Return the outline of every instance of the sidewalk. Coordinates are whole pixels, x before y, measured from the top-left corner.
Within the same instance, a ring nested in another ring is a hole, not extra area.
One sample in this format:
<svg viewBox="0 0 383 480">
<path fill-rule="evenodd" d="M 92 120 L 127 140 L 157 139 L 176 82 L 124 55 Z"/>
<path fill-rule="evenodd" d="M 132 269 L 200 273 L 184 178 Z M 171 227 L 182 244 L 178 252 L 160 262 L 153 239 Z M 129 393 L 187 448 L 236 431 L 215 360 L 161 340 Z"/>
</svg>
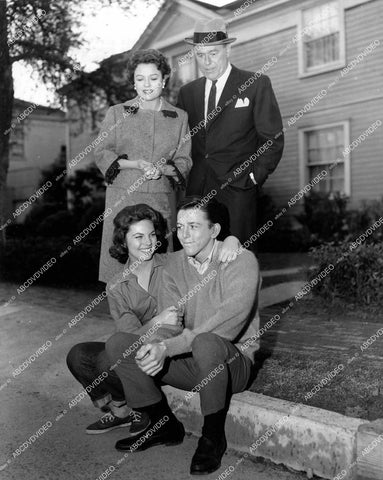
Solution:
<svg viewBox="0 0 383 480">
<path fill-rule="evenodd" d="M 365 322 L 360 319 L 355 320 L 351 319 L 346 323 L 339 320 L 336 316 L 328 319 L 327 323 L 319 323 L 316 315 L 297 313 L 292 309 L 282 316 L 276 325 L 265 332 L 261 339 L 261 352 L 266 355 L 276 352 L 286 352 L 322 356 L 330 355 L 335 351 L 349 357 L 351 352 L 377 331 L 383 322 L 383 314 L 373 323 Z M 260 299 L 261 321 L 261 327 L 272 317 L 276 314 L 280 314 L 290 299 L 296 295 L 307 281 L 307 270 L 314 265 L 311 258 L 307 253 L 298 253 L 294 254 L 260 254 L 260 261 L 263 280 L 263 286 Z M 371 364 L 383 366 L 383 353 L 380 342 L 375 342 L 364 355 L 370 360 Z"/>
<path fill-rule="evenodd" d="M 3 407 L 0 412 L 0 425 L 6 433 L 3 437 L 3 448 L 0 454 L 0 478 L 5 480 L 38 479 L 98 479 L 108 466 L 117 467 L 121 456 L 113 447 L 115 441 L 124 436 L 123 429 L 95 438 L 84 434 L 84 427 L 97 418 L 97 412 L 86 398 L 71 410 L 67 404 L 82 390 L 66 369 L 65 357 L 71 346 L 82 341 L 105 340 L 114 329 L 106 300 L 98 305 L 73 328 L 68 328 L 68 322 L 97 296 L 103 289 L 89 291 L 33 286 L 18 297 L 15 284 L 0 284 L 0 305 L 9 302 L 15 293 L 17 298 L 7 306 L 0 307 L 0 320 L 3 326 L 0 341 L 0 392 Z M 261 353 L 267 355 L 274 352 L 301 353 L 326 357 L 335 351 L 350 356 L 350 345 L 358 345 L 377 330 L 377 324 L 352 321 L 343 324 L 336 319 L 320 324 L 315 316 L 299 315 L 293 309 L 284 314 L 275 326 L 261 336 Z M 197 441 L 196 437 L 187 437 L 182 446 L 171 448 L 159 447 L 123 460 L 110 478 L 125 479 L 131 472 L 139 480 L 189 478 L 188 467 Z M 261 290 L 261 327 L 276 313 L 280 313 L 287 300 L 295 296 L 305 282 L 304 274 L 291 265 L 282 265 L 278 269 L 270 262 L 269 269 L 262 273 L 270 282 Z M 243 458 L 240 454 L 229 450 L 219 471 L 206 478 L 218 479 L 229 466 L 236 469 L 230 476 L 234 479 L 283 480 L 303 480 L 307 476 L 289 472 L 285 469 Z M 15 458 L 11 454 L 47 421 L 52 422 L 52 427 L 23 453 Z M 19 375 L 13 376 L 13 371 L 47 342 L 52 342 L 50 348 Z M 368 351 L 372 362 L 383 363 L 382 352 L 378 341 Z M 264 396 L 265 401 L 284 404 L 289 403 Z M 265 405 L 265 415 L 278 410 Z M 242 423 L 256 417 L 249 413 L 250 417 L 242 416 Z M 250 436 L 245 442 L 245 447 L 252 442 Z M 178 462 L 173 461 L 176 454 Z"/>
<path fill-rule="evenodd" d="M 68 322 L 100 293 L 69 290 L 61 290 L 36 286 L 30 288 L 9 306 L 0 308 L 0 319 L 2 326 L 2 334 L 0 338 L 0 396 L 2 403 L 0 414 L 0 425 L 2 429 L 2 448 L 0 454 L 0 478 L 6 480 L 69 480 L 76 479 L 97 480 L 109 468 L 116 469 L 108 478 L 119 480 L 130 478 L 141 480 L 179 480 L 190 479 L 189 468 L 191 457 L 196 447 L 197 437 L 187 436 L 182 445 L 174 447 L 160 446 L 125 457 L 114 449 L 114 443 L 124 436 L 124 428 L 99 436 L 85 435 L 84 428 L 98 418 L 98 412 L 86 398 L 72 408 L 67 405 L 81 391 L 81 387 L 70 375 L 65 364 L 65 357 L 71 346 L 82 341 L 91 340 L 102 340 L 108 337 L 113 329 L 113 323 L 107 314 L 107 304 L 105 300 L 73 328 L 68 328 Z M 221 469 L 205 478 L 218 480 L 225 470 L 236 480 L 305 480 L 306 474 L 292 473 L 285 469 L 259 460 L 244 459 L 242 455 L 230 450 L 224 457 Z M 52 345 L 17 376 L 11 374 L 44 344 L 49 345 Z M 13 452 L 36 433 L 43 424 L 48 426 L 46 433 L 38 437 L 19 455 L 13 456 Z M 14 286 L 5 284 L 0 286 L 0 303 L 4 304 L 13 294 Z"/>
</svg>

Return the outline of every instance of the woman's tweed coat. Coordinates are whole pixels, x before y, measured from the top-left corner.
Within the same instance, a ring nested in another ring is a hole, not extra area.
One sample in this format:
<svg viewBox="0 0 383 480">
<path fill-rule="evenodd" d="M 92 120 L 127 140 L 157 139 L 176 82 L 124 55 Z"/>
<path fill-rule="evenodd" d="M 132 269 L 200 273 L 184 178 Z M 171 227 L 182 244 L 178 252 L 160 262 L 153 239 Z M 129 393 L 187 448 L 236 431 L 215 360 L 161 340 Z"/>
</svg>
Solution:
<svg viewBox="0 0 383 480">
<path fill-rule="evenodd" d="M 95 156 L 96 164 L 103 174 L 119 155 L 126 154 L 130 160 L 144 160 L 154 163 L 158 162 L 162 159 L 172 159 L 182 174 L 186 178 L 191 168 L 192 163 L 190 155 L 191 145 L 186 112 L 173 106 L 163 99 L 162 111 L 144 110 L 140 108 L 135 111 L 128 108 L 139 104 L 137 98 L 118 105 L 109 108 L 102 123 L 99 137 L 101 141 L 95 150 Z M 111 279 L 121 268 L 121 263 L 109 256 L 109 249 L 112 243 L 113 225 L 113 219 L 122 208 L 140 203 L 145 203 L 162 213 L 167 220 L 169 228 L 171 215 L 170 200 L 172 189 L 168 180 L 164 175 L 157 180 L 146 180 L 141 169 L 123 169 L 119 173 L 112 184 L 107 186 L 101 250 L 99 280 L 105 282 Z"/>
</svg>

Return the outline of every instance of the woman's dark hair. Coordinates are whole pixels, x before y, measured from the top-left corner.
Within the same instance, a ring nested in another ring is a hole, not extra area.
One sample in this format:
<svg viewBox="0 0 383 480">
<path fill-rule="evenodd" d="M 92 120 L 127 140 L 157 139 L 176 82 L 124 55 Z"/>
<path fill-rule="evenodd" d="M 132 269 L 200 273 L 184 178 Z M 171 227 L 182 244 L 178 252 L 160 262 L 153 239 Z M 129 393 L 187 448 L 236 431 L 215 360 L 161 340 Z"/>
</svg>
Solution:
<svg viewBox="0 0 383 480">
<path fill-rule="evenodd" d="M 171 72 L 171 68 L 166 57 L 159 51 L 154 49 L 148 49 L 144 50 L 139 50 L 133 53 L 128 62 L 129 80 L 133 86 L 134 82 L 134 73 L 136 69 L 139 64 L 155 64 L 158 69 L 161 73 L 163 78 L 167 75 L 166 82 L 165 86 L 169 80 L 169 76 Z"/>
<path fill-rule="evenodd" d="M 125 238 L 127 233 L 132 225 L 143 220 L 148 220 L 152 221 L 160 246 L 156 251 L 166 251 L 167 247 L 166 232 L 167 229 L 165 220 L 161 213 L 157 211 L 145 204 L 136 204 L 138 205 L 128 206 L 122 209 L 116 216 L 113 221 L 114 226 L 113 239 L 113 244 L 109 250 L 110 255 L 121 263 L 125 264 L 129 256 L 129 252 L 127 247 Z"/>
<path fill-rule="evenodd" d="M 211 224 L 217 223 L 221 225 L 221 230 L 217 238 L 219 240 L 224 240 L 227 236 L 231 235 L 230 230 L 230 219 L 228 210 L 226 206 L 219 202 L 214 198 L 208 199 L 198 196 L 191 196 L 183 198 L 183 201 L 178 204 L 177 210 L 189 210 L 193 209 L 200 210 L 205 213 L 206 217 Z"/>
</svg>

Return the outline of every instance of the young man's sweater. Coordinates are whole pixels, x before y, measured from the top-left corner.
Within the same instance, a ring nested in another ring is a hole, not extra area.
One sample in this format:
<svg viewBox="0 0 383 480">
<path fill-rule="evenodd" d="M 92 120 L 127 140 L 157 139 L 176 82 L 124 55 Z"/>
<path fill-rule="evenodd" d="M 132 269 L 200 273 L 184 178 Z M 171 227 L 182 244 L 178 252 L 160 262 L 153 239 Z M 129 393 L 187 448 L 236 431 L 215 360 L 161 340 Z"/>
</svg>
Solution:
<svg viewBox="0 0 383 480">
<path fill-rule="evenodd" d="M 259 334 L 258 296 L 260 287 L 260 276 L 258 263 L 253 253 L 243 249 L 236 260 L 226 265 L 218 262 L 218 255 L 223 243 L 219 241 L 211 262 L 204 274 L 199 274 L 195 267 L 189 263 L 188 258 L 183 250 L 169 256 L 168 261 L 163 271 L 158 301 L 160 311 L 170 306 L 176 306 L 183 314 L 185 328 L 180 335 L 164 340 L 170 357 L 191 351 L 191 344 L 196 335 L 205 332 L 211 332 L 231 341 L 245 354 L 253 360 L 254 353 L 259 347 L 257 339 Z"/>
</svg>

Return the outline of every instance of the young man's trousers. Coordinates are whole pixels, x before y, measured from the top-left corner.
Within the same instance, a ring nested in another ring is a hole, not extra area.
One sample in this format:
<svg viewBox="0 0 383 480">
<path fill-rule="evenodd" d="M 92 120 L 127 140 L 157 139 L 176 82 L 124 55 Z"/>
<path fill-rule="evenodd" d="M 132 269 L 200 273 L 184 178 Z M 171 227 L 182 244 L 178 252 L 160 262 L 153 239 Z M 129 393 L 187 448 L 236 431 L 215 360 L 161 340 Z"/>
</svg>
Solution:
<svg viewBox="0 0 383 480">
<path fill-rule="evenodd" d="M 140 370 L 136 363 L 135 358 L 139 336 L 133 334 L 118 332 L 111 337 L 106 343 L 106 351 L 110 361 L 121 381 L 123 386 L 127 403 L 131 408 L 144 407 L 160 402 L 162 397 L 160 387 L 163 383 L 183 390 L 196 392 L 200 394 L 201 411 L 204 416 L 211 414 L 228 407 L 232 394 L 245 390 L 251 379 L 253 365 L 250 359 L 244 355 L 229 341 L 213 333 L 203 333 L 196 336 L 192 343 L 190 353 L 166 359 L 163 370 L 154 377 L 149 376 Z M 185 400 L 189 397 L 186 393 Z"/>
</svg>

